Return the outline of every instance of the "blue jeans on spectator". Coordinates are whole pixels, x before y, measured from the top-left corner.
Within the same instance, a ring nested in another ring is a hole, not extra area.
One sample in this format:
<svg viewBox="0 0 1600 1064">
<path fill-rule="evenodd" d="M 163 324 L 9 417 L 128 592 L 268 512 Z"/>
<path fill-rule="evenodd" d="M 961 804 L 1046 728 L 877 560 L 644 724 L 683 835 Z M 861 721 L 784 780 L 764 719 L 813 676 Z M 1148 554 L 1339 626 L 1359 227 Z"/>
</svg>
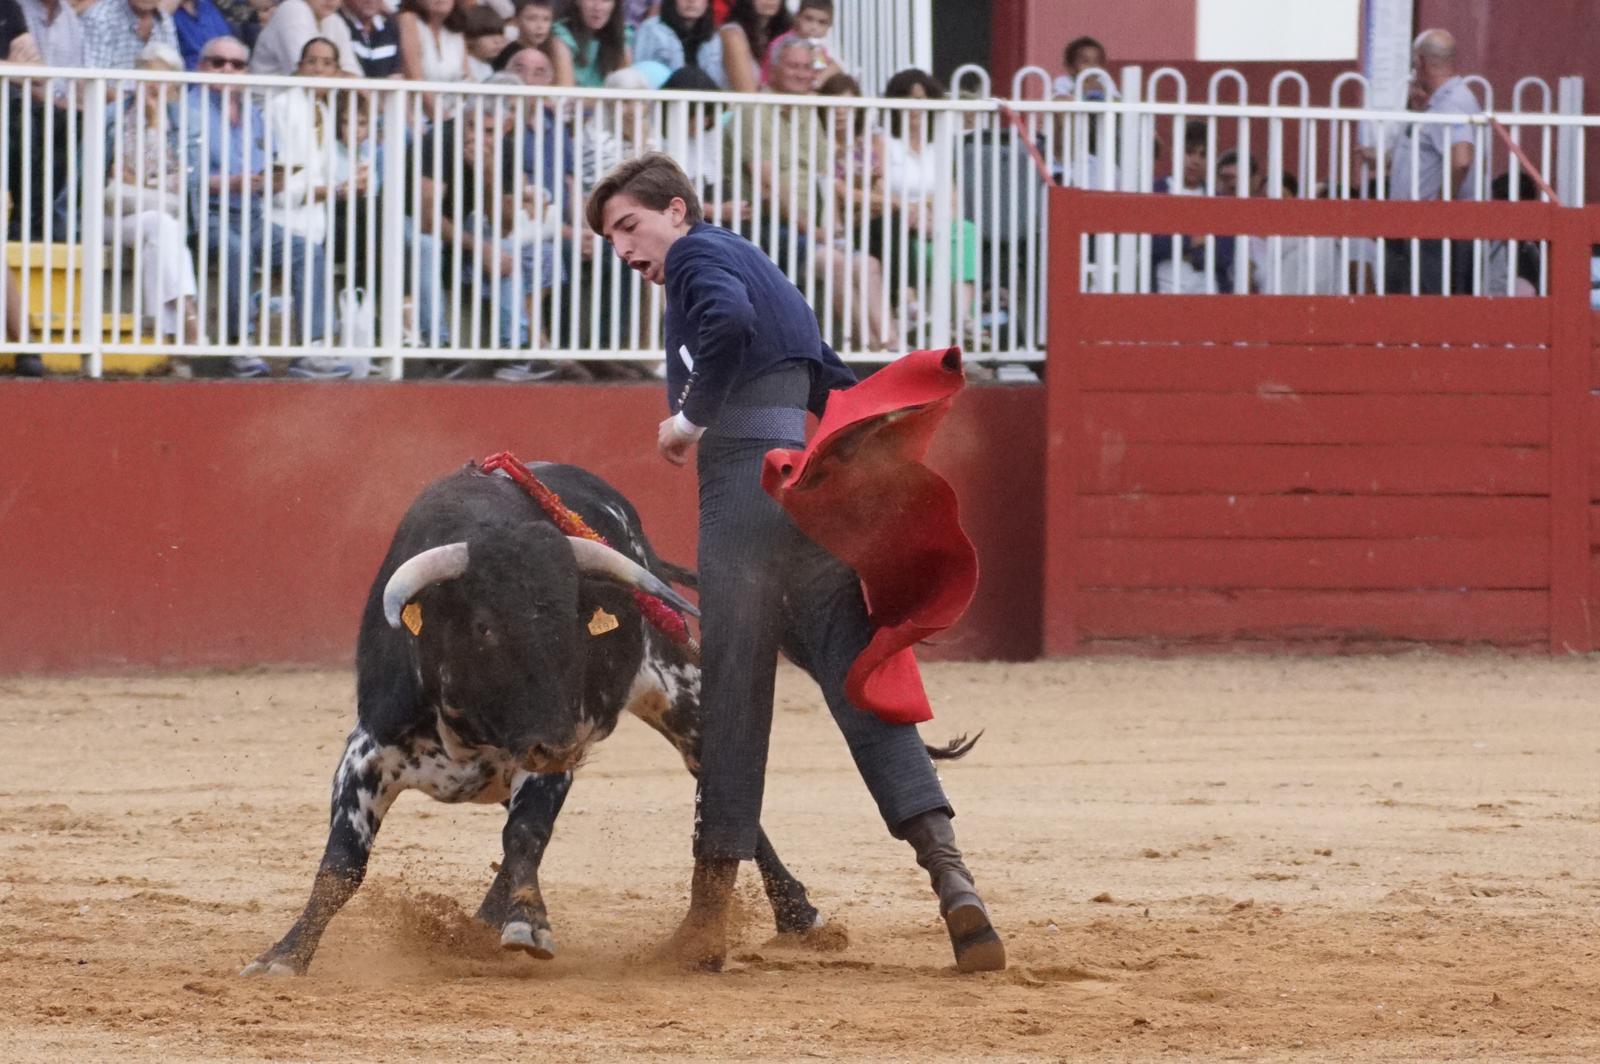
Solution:
<svg viewBox="0 0 1600 1064">
<path fill-rule="evenodd" d="M 449 344 L 449 318 L 443 291 L 440 269 L 443 261 L 440 242 L 436 236 L 424 232 L 408 217 L 405 229 L 408 259 L 406 263 L 403 287 L 413 301 L 417 342 L 424 347 L 443 347 Z"/>
<path fill-rule="evenodd" d="M 488 282 L 494 285 L 499 308 L 499 347 L 526 348 L 531 343 L 529 301 L 534 295 L 548 290 L 560 280 L 561 264 L 556 253 L 554 238 L 520 237 L 512 233 L 491 242 L 488 238 L 487 220 L 471 214 L 465 221 L 467 230 L 475 235 L 489 255 L 489 248 L 518 257 L 520 275 L 507 275 Z"/>
<path fill-rule="evenodd" d="M 221 212 L 214 209 L 209 212 L 201 238 L 207 247 L 206 256 L 223 279 L 213 293 L 213 301 L 226 287 L 228 305 L 223 308 L 223 318 L 230 341 L 253 334 L 257 319 L 252 312 L 244 322 L 239 320 L 241 269 L 244 278 L 246 305 L 254 309 L 253 295 L 264 289 L 269 300 L 283 289 L 282 271 L 288 266 L 288 287 L 299 322 L 299 330 L 290 340 L 297 343 L 303 334 L 312 342 L 320 341 L 326 334 L 325 254 L 322 244 L 310 242 L 274 224 L 266 233 L 259 210 Z M 266 277 L 257 275 L 267 253 L 271 255 Z M 270 252 L 264 249 L 270 239 Z"/>
</svg>

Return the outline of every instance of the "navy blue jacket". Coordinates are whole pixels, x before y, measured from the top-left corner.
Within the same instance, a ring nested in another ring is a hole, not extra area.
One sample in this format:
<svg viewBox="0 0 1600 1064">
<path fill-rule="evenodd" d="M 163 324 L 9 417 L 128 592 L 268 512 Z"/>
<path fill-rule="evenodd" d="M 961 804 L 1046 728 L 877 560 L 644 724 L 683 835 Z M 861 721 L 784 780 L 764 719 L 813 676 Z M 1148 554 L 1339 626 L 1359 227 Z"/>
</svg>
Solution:
<svg viewBox="0 0 1600 1064">
<path fill-rule="evenodd" d="M 713 427 L 727 395 L 741 383 L 760 376 L 783 362 L 802 359 L 814 361 L 809 409 L 820 416 L 828 391 L 855 383 L 854 375 L 822 339 L 814 312 L 796 287 L 758 247 L 732 231 L 701 222 L 672 244 L 664 264 L 666 283 L 665 337 L 669 408 L 698 426 Z"/>
</svg>

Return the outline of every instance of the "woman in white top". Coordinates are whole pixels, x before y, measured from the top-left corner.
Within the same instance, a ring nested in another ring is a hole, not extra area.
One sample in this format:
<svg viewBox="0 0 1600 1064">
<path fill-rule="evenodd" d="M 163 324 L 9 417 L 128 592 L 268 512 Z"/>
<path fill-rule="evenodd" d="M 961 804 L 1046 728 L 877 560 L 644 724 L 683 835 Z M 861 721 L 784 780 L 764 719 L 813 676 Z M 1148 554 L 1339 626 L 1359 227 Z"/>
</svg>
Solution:
<svg viewBox="0 0 1600 1064">
<path fill-rule="evenodd" d="M 106 227 L 106 239 L 115 248 L 135 248 L 141 274 L 142 315 L 154 315 L 160 336 L 177 336 L 181 325 L 183 343 L 201 343 L 196 305 L 196 274 L 183 223 L 184 167 L 167 107 L 163 105 L 158 83 L 143 83 L 143 102 L 131 96 L 115 117 L 111 143 L 113 155 L 108 203 L 112 224 Z M 138 69 L 183 72 L 182 57 L 171 46 L 152 43 L 140 53 Z M 167 101 L 174 104 L 178 98 L 177 87 L 168 87 Z"/>
<path fill-rule="evenodd" d="M 901 308 L 914 306 L 927 268 L 933 259 L 932 240 L 951 240 L 952 277 L 960 286 L 959 320 L 963 321 L 964 340 L 972 343 L 981 339 L 977 321 L 976 284 L 978 275 L 979 253 L 976 225 L 966 218 L 957 218 L 948 232 L 933 233 L 933 201 L 939 190 L 947 191 L 949 202 L 958 203 L 949 171 L 940 174 L 935 146 L 927 140 L 933 131 L 935 113 L 930 111 L 894 110 L 889 112 L 889 134 L 884 141 L 884 173 L 887 196 L 891 209 L 884 219 L 898 222 L 896 215 L 902 216 L 910 238 L 905 254 L 910 273 L 901 271 L 902 248 L 888 245 L 874 252 L 884 254 L 892 281 L 904 286 L 901 296 Z M 909 68 L 891 77 L 883 92 L 886 99 L 945 99 L 944 86 L 924 71 Z M 901 236 L 888 224 L 881 240 L 887 245 L 897 244 Z"/>
<path fill-rule="evenodd" d="M 401 0 L 398 17 L 402 74 L 408 80 L 439 82 L 461 82 L 469 79 L 466 42 L 459 29 L 459 20 L 453 0 Z"/>
<path fill-rule="evenodd" d="M 719 32 L 727 87 L 737 92 L 754 92 L 760 89 L 762 65 L 761 61 L 774 41 L 793 27 L 793 18 L 782 0 L 736 0 Z"/>
</svg>

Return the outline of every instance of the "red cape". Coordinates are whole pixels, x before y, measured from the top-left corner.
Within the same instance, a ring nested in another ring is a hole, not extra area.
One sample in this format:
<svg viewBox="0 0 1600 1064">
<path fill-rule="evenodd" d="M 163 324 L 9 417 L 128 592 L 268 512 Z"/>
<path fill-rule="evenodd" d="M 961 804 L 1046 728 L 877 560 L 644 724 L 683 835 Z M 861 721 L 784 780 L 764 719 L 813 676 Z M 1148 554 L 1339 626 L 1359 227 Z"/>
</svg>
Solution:
<svg viewBox="0 0 1600 1064">
<path fill-rule="evenodd" d="M 917 723 L 933 717 L 912 647 L 956 622 L 971 602 L 978 578 L 977 552 L 959 524 L 957 497 L 948 482 L 921 463 L 935 431 L 964 384 L 960 350 L 911 352 L 854 387 L 832 392 L 815 436 L 803 451 L 773 450 L 767 454 L 762 484 L 808 536 L 857 571 L 876 632 L 847 675 L 846 692 L 855 704 L 892 723 Z"/>
</svg>

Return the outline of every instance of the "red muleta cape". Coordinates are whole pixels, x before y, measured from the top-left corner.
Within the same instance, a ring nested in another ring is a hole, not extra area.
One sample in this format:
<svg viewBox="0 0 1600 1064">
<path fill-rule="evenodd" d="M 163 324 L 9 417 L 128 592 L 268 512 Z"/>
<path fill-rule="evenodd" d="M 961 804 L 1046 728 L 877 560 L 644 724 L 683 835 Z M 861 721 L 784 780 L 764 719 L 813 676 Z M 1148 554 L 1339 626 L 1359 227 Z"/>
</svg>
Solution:
<svg viewBox="0 0 1600 1064">
<path fill-rule="evenodd" d="M 846 692 L 855 704 L 894 724 L 931 720 L 932 713 L 913 651 L 914 644 L 949 627 L 966 611 L 975 591 L 978 574 L 976 549 L 959 524 L 957 497 L 948 482 L 922 463 L 934 433 L 964 384 L 960 348 L 909 353 L 856 386 L 832 392 L 815 436 L 803 451 L 773 450 L 766 455 L 762 484 L 809 537 L 855 569 L 861 580 L 875 635 L 847 674 Z"/>
</svg>

